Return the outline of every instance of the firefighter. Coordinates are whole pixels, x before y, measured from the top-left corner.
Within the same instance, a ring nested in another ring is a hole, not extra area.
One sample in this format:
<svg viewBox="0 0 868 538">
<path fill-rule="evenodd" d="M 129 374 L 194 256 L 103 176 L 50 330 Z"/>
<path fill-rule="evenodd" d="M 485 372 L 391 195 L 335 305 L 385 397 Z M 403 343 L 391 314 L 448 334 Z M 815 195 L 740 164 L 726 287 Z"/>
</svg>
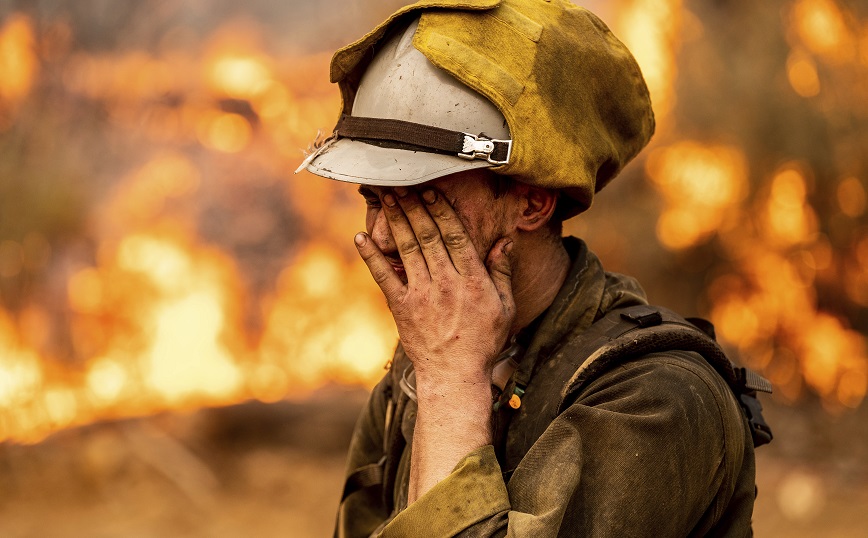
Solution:
<svg viewBox="0 0 868 538">
<path fill-rule="evenodd" d="M 341 88 L 342 108 L 334 133 L 301 165 L 319 176 L 356 184 L 367 205 L 366 230 L 354 236 L 355 245 L 384 294 L 401 338 L 387 374 L 374 390 L 357 423 L 350 448 L 347 478 L 336 530 L 338 536 L 748 536 L 755 493 L 752 430 L 727 365 L 693 349 L 705 336 L 689 336 L 683 349 L 657 349 L 657 332 L 641 353 L 603 353 L 599 336 L 653 326 L 688 332 L 676 315 L 649 306 L 640 285 L 630 277 L 607 272 L 579 238 L 562 237 L 562 222 L 590 207 L 593 197 L 648 143 L 655 126 L 648 90 L 633 56 L 595 15 L 565 0 L 424 0 L 401 9 L 361 39 L 334 54 L 330 78 Z"/>
</svg>

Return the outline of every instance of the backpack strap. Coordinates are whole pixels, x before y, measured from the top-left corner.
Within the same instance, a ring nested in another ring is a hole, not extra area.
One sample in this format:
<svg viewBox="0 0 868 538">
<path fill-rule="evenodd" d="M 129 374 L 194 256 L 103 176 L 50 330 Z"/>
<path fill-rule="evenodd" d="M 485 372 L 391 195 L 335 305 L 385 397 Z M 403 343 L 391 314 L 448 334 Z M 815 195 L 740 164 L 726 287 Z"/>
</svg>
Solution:
<svg viewBox="0 0 868 538">
<path fill-rule="evenodd" d="M 352 471 L 345 481 L 340 505 L 352 494 L 362 489 L 381 488 L 383 506 L 390 512 L 393 508 L 393 493 L 399 462 L 406 443 L 401 430 L 401 423 L 408 398 L 398 387 L 404 366 L 409 362 L 400 345 L 389 365 L 389 371 L 383 391 L 386 402 L 383 437 L 383 455 L 378 461 L 360 467 Z"/>
<path fill-rule="evenodd" d="M 670 351 L 688 351 L 698 353 L 726 382 L 735 395 L 749 423 L 754 447 L 771 442 L 772 434 L 762 415 L 762 409 L 755 392 L 771 392 L 771 383 L 752 371 L 734 366 L 714 338 L 713 324 L 701 319 L 688 320 L 665 308 L 645 304 L 612 310 L 601 317 L 579 335 L 552 351 L 550 355 L 534 366 L 530 384 L 517 386 L 514 379 L 505 389 L 505 398 L 515 391 L 521 395 L 521 406 L 516 410 L 502 404 L 495 414 L 497 435 L 495 447 L 507 480 L 526 453 L 548 427 L 553 420 L 577 399 L 582 389 L 609 369 L 623 363 L 649 354 Z"/>
<path fill-rule="evenodd" d="M 773 437 L 771 430 L 761 414 L 762 407 L 756 396 L 757 392 L 772 393 L 771 383 L 758 374 L 745 368 L 735 366 L 728 358 L 714 337 L 713 327 L 710 322 L 695 318 L 689 321 L 670 310 L 658 306 L 640 305 L 610 312 L 596 323 L 604 323 L 595 338 L 586 342 L 583 348 L 586 358 L 564 386 L 560 395 L 561 399 L 557 413 L 562 412 L 588 383 L 613 366 L 645 355 L 669 351 L 686 351 L 698 353 L 722 377 L 733 392 L 748 420 L 755 447 L 767 444 Z"/>
<path fill-rule="evenodd" d="M 359 490 L 379 486 L 383 484 L 383 470 L 385 465 L 386 457 L 384 456 L 377 462 L 363 466 L 353 471 L 346 479 L 341 499 L 341 503 L 352 494 Z"/>
</svg>

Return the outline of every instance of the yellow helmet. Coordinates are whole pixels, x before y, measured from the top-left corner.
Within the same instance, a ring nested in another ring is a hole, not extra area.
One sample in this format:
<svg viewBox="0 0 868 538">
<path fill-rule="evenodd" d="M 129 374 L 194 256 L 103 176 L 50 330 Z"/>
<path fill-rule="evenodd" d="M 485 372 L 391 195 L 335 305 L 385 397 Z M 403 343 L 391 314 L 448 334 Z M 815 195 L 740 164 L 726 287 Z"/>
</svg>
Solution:
<svg viewBox="0 0 868 538">
<path fill-rule="evenodd" d="M 341 114 L 332 139 L 306 162 L 310 172 L 351 182 L 383 185 L 416 184 L 469 168 L 488 166 L 492 171 L 532 185 L 561 190 L 568 198 L 567 217 L 589 208 L 595 193 L 608 183 L 649 141 L 655 126 L 648 90 L 634 57 L 598 17 L 566 0 L 439 0 L 419 2 L 403 7 L 361 39 L 336 52 L 331 63 L 331 80 L 339 85 L 342 98 Z M 449 88 L 464 114 L 449 114 L 437 88 L 435 98 L 413 99 L 412 85 Z M 415 67 L 386 83 L 384 74 L 400 72 L 403 60 Z M 418 82 L 404 82 L 411 71 Z M 506 123 L 498 130 L 493 124 L 502 118 Z M 486 101 L 494 105 L 495 113 L 486 108 Z M 450 116 L 463 116 L 463 123 Z"/>
</svg>

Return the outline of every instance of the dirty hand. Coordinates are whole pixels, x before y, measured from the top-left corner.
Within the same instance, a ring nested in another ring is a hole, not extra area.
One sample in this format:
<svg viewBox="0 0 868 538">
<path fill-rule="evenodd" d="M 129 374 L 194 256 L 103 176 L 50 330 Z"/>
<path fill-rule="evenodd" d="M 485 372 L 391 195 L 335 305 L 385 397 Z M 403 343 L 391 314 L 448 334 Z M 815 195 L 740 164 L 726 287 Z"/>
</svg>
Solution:
<svg viewBox="0 0 868 538">
<path fill-rule="evenodd" d="M 399 187 L 382 195 L 383 209 L 406 272 L 407 284 L 403 282 L 387 259 L 367 234 L 360 233 L 355 236 L 356 246 L 375 280 L 383 292 L 395 320 L 402 344 L 416 371 L 417 384 L 458 384 L 469 383 L 489 385 L 494 360 L 504 345 L 513 320 L 515 309 L 511 287 L 511 269 L 508 257 L 513 242 L 503 237 L 493 246 L 484 264 L 456 213 L 442 194 L 429 188 L 420 195 L 414 190 Z"/>
</svg>

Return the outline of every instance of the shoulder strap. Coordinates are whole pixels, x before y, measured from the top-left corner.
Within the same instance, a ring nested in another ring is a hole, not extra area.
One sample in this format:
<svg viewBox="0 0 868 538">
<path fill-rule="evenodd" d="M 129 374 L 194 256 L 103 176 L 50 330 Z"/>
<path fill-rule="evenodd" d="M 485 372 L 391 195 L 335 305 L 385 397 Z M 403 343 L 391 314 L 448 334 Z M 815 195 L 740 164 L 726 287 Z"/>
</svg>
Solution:
<svg viewBox="0 0 868 538">
<path fill-rule="evenodd" d="M 613 366 L 648 354 L 669 351 L 685 351 L 696 352 L 704 358 L 726 382 L 737 398 L 749 422 L 755 447 L 771 442 L 772 432 L 761 414 L 762 408 L 756 397 L 756 391 L 771 393 L 773 388 L 768 380 L 748 369 L 734 366 L 714 338 L 713 327 L 710 322 L 697 318 L 690 321 L 667 309 L 656 306 L 641 305 L 613 311 L 594 324 L 601 324 L 594 338 L 587 340 L 578 355 L 586 357 L 564 386 L 560 396 L 561 400 L 557 411 L 558 415 L 570 403 L 584 386 Z"/>
<path fill-rule="evenodd" d="M 754 445 L 760 446 L 772 440 L 772 433 L 761 413 L 762 407 L 756 397 L 756 391 L 771 392 L 771 383 L 752 371 L 734 366 L 715 340 L 712 323 L 698 319 L 688 320 L 665 308 L 645 305 L 638 305 L 612 311 L 597 320 L 579 336 L 554 350 L 550 356 L 536 365 L 530 377 L 532 382 L 518 387 L 514 378 L 507 387 L 503 398 L 508 398 L 514 393 L 520 395 L 520 405 L 516 410 L 502 404 L 496 414 L 497 433 L 496 450 L 507 478 L 532 446 L 557 416 L 576 400 L 582 389 L 609 369 L 623 363 L 649 354 L 670 351 L 690 351 L 700 354 L 726 382 L 735 395 L 749 422 Z"/>
<path fill-rule="evenodd" d="M 383 469 L 387 458 L 384 456 L 377 462 L 366 465 L 354 470 L 346 479 L 341 499 L 341 503 L 353 493 L 359 490 L 379 486 L 383 484 Z"/>
<path fill-rule="evenodd" d="M 401 424 L 408 399 L 401 390 L 396 388 L 399 384 L 403 368 L 409 362 L 400 345 L 390 363 L 385 385 L 383 390 L 386 403 L 383 434 L 383 454 L 379 461 L 365 465 L 353 470 L 346 479 L 340 503 L 342 504 L 350 495 L 362 489 L 381 488 L 383 505 L 392 510 L 392 496 L 397 473 L 397 468 L 406 442 L 401 431 Z"/>
</svg>

